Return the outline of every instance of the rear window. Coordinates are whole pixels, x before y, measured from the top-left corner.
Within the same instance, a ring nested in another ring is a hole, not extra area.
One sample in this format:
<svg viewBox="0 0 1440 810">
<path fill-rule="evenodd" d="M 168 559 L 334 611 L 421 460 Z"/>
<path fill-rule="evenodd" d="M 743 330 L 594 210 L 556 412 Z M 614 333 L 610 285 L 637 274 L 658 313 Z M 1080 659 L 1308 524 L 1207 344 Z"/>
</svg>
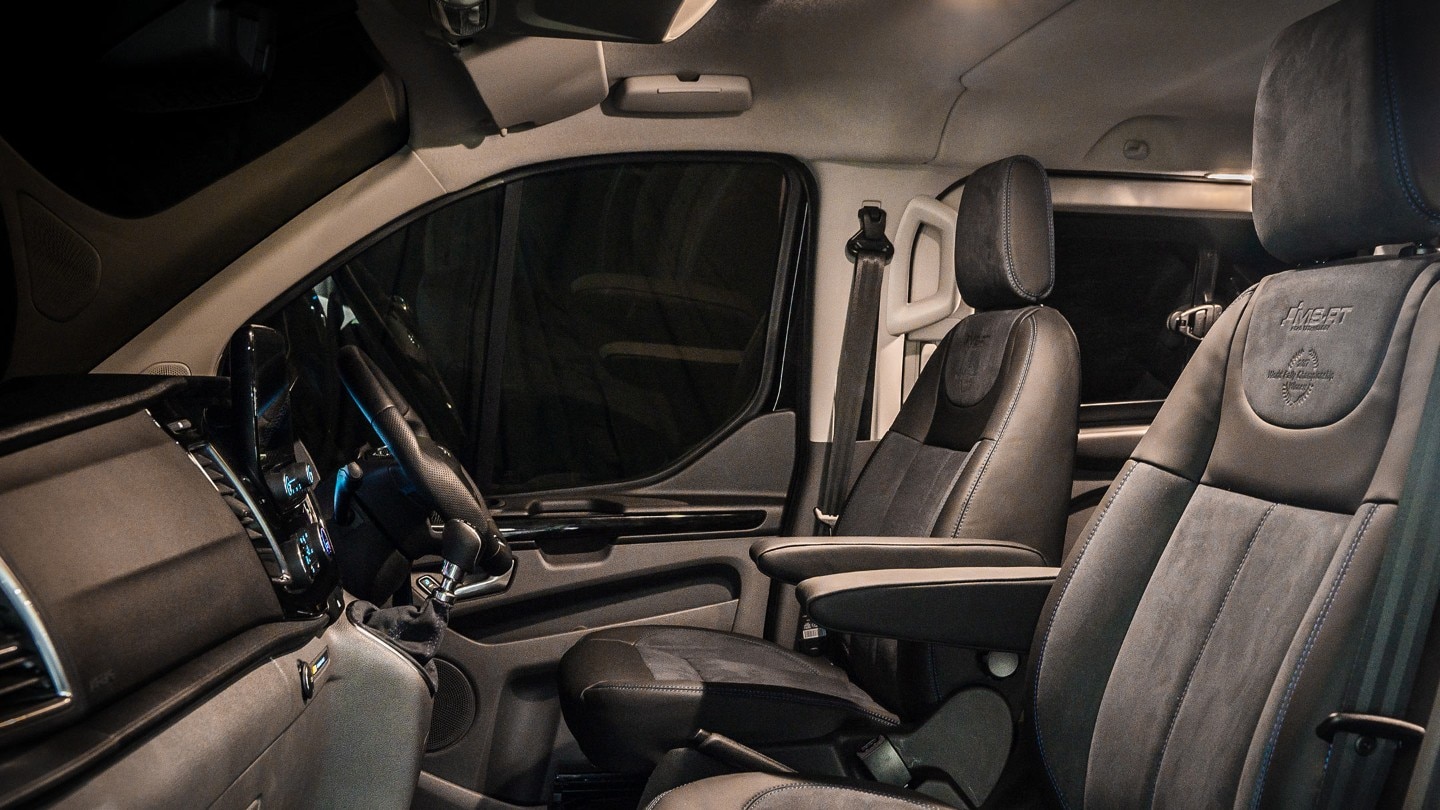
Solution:
<svg viewBox="0 0 1440 810">
<path fill-rule="evenodd" d="M 1242 291 L 1281 265 L 1264 252 L 1248 217 L 1178 217 L 1055 212 L 1056 285 L 1047 303 L 1065 315 L 1076 333 L 1081 353 L 1082 404 L 1157 401 L 1165 399 L 1199 342 L 1170 329 L 1171 313 L 1208 303 L 1228 306 Z"/>
</svg>

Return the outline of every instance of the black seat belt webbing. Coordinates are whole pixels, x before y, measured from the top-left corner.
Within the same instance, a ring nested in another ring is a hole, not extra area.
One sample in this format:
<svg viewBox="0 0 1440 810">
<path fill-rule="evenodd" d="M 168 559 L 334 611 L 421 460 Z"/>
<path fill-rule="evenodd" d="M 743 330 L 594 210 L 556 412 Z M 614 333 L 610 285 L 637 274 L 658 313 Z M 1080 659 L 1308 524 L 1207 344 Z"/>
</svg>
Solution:
<svg viewBox="0 0 1440 810">
<path fill-rule="evenodd" d="M 847 496 L 850 475 L 863 407 L 870 381 L 870 370 L 876 344 L 881 288 L 884 270 L 894 253 L 893 245 L 885 235 L 886 213 L 880 207 L 867 205 L 859 210 L 860 230 L 847 242 L 847 254 L 854 260 L 854 274 L 844 328 L 833 405 L 833 433 L 821 479 L 819 504 L 816 510 L 817 532 L 827 532 L 833 528 Z"/>
<path fill-rule="evenodd" d="M 1398 508 L 1395 532 L 1382 558 L 1344 697 L 1344 711 L 1333 714 L 1316 730 L 1333 745 L 1316 806 L 1326 808 L 1351 808 L 1371 806 L 1378 800 L 1396 752 L 1402 743 L 1417 744 L 1415 726 L 1400 719 L 1406 712 L 1440 589 L 1440 483 L 1440 370 L 1438 366 L 1432 377 Z"/>
</svg>

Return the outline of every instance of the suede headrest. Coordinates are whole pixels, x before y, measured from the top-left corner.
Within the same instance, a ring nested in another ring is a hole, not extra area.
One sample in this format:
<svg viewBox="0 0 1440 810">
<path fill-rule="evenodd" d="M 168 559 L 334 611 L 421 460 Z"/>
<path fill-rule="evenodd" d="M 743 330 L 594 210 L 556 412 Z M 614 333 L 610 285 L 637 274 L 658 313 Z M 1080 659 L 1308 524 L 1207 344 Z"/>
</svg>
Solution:
<svg viewBox="0 0 1440 810">
<path fill-rule="evenodd" d="M 964 301 L 977 310 L 1009 309 L 1038 303 L 1050 294 L 1054 281 L 1054 242 L 1050 190 L 1046 172 L 1039 162 L 1027 156 L 1013 156 L 980 168 L 966 180 L 957 218 L 955 267 L 957 284 Z"/>
<path fill-rule="evenodd" d="M 1283 30 L 1273 45 L 1261 80 L 1255 115 L 1253 208 L 1255 224 L 1265 248 L 1282 260 L 1302 262 L 1353 253 L 1379 245 L 1418 242 L 1440 235 L 1440 70 L 1436 70 L 1432 40 L 1440 22 L 1440 3 L 1435 0 L 1343 0 Z"/>
</svg>

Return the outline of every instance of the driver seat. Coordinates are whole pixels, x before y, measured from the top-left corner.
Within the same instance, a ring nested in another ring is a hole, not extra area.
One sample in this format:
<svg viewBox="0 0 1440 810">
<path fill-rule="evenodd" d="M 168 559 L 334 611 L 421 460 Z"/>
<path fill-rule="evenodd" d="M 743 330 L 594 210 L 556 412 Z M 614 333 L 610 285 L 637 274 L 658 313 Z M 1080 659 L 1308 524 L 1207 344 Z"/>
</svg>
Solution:
<svg viewBox="0 0 1440 810">
<path fill-rule="evenodd" d="M 1253 212 L 1266 249 L 1286 261 L 1314 265 L 1268 277 L 1249 290 L 1219 319 L 1059 571 L 1032 636 L 1027 732 L 1009 761 L 1010 777 L 986 806 L 1137 807 L 1289 807 L 1314 805 L 1334 752 L 1359 737 L 1320 738 L 1316 729 L 1333 711 L 1367 711 L 1343 700 L 1383 553 L 1396 532 L 1401 494 L 1440 350 L 1440 260 L 1440 84 L 1427 41 L 1440 24 L 1440 5 L 1430 0 L 1345 0 L 1287 28 L 1274 45 L 1263 76 L 1255 112 Z M 925 808 L 946 806 L 923 794 L 868 782 L 742 772 L 693 782 L 658 796 L 652 808 Z M 1439 668 L 1433 638 L 1403 721 L 1426 724 Z M 1397 754 L 1397 742 L 1373 736 L 1375 761 L 1388 764 Z M 1399 767 L 1383 799 L 1398 805 L 1405 772 Z M 1350 807 L 1373 806 L 1381 795 L 1346 795 Z M 1417 245 L 1397 254 L 1370 255 L 1374 245 Z"/>
</svg>

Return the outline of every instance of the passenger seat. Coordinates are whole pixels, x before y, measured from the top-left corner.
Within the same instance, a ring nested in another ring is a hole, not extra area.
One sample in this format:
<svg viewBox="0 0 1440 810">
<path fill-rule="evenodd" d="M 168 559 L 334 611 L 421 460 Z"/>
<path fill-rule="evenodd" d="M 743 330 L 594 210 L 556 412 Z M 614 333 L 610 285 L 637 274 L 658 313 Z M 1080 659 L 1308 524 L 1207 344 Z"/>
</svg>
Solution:
<svg viewBox="0 0 1440 810">
<path fill-rule="evenodd" d="M 1056 565 L 1060 561 L 1075 449 L 1079 380 L 1078 344 L 1060 312 L 1042 305 L 1054 284 L 1052 212 L 1047 174 L 1036 160 L 1018 155 L 980 168 L 966 182 L 957 221 L 956 280 L 964 301 L 976 309 L 945 338 L 855 484 L 836 526 L 838 538 L 782 538 L 760 543 L 752 552 L 763 571 L 793 583 L 823 573 L 903 567 Z M 588 757 L 602 768 L 623 772 L 647 770 L 667 751 L 685 745 L 700 727 L 757 746 L 820 738 L 846 725 L 884 729 L 927 711 L 976 674 L 974 653 L 860 636 L 841 638 L 845 668 L 751 637 L 693 627 L 629 626 L 593 632 L 574 646 L 560 662 L 560 690 L 566 721 Z"/>
</svg>

